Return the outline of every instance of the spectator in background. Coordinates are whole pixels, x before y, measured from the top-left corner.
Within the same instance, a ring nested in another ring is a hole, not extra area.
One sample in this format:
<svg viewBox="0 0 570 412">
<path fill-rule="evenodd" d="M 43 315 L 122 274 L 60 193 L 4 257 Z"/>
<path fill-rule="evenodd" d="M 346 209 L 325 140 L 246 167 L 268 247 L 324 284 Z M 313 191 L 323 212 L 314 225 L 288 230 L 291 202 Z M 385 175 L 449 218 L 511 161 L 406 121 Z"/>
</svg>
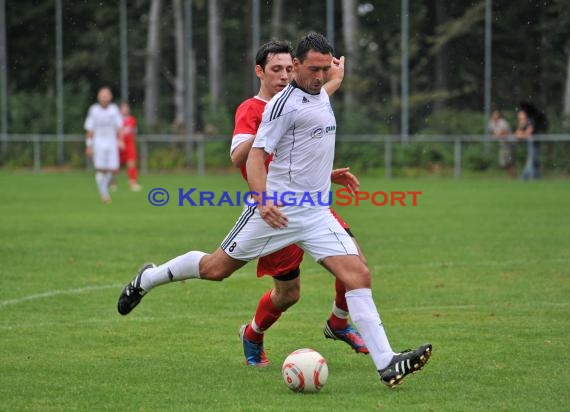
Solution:
<svg viewBox="0 0 570 412">
<path fill-rule="evenodd" d="M 109 187 L 113 174 L 117 172 L 119 168 L 119 149 L 123 147 L 122 127 L 123 121 L 119 109 L 116 104 L 112 103 L 113 96 L 110 87 L 104 86 L 99 89 L 97 96 L 97 103 L 90 106 L 84 125 L 86 132 L 86 155 L 93 158 L 93 162 L 96 173 L 95 177 L 102 203 L 111 203 L 111 198 L 109 194 Z"/>
<path fill-rule="evenodd" d="M 506 169 L 511 178 L 516 178 L 515 159 L 515 146 L 513 142 L 509 141 L 512 131 L 508 123 L 504 118 L 499 110 L 494 110 L 491 115 L 488 126 L 489 132 L 496 138 L 501 139 L 499 154 L 499 163 L 500 167 Z"/>
<path fill-rule="evenodd" d="M 123 125 L 124 147 L 119 153 L 120 161 L 121 165 L 126 165 L 130 189 L 133 191 L 139 191 L 143 188 L 138 184 L 137 155 L 136 141 L 137 125 L 137 120 L 131 113 L 129 104 L 123 101 L 120 106 L 120 111 L 123 118 Z"/>
<path fill-rule="evenodd" d="M 533 135 L 535 132 L 535 126 L 534 119 L 531 118 L 525 109 L 520 108 L 517 112 L 518 127 L 515 132 L 515 136 L 520 139 L 527 139 L 527 157 L 522 176 L 524 180 L 540 178 L 540 173 L 539 142 L 533 141 Z"/>
</svg>

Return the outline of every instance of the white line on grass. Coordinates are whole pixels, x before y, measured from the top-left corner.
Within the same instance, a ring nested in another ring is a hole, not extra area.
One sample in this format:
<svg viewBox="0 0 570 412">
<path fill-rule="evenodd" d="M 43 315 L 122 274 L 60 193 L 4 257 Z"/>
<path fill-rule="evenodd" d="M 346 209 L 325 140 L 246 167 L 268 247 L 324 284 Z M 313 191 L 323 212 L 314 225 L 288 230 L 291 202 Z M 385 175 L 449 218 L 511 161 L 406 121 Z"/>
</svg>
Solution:
<svg viewBox="0 0 570 412">
<path fill-rule="evenodd" d="M 460 262 L 452 261 L 418 262 L 392 263 L 386 263 L 378 265 L 373 265 L 370 269 L 377 270 L 397 268 L 402 269 L 409 266 L 415 266 L 443 268 L 449 268 L 461 266 L 508 266 L 513 265 L 522 266 L 530 264 L 559 263 L 570 263 L 570 257 L 563 257 L 539 261 L 529 260 L 496 261 L 492 260 L 469 262 L 462 261 Z M 122 284 L 113 284 L 111 285 L 87 286 L 87 287 L 64 290 L 55 290 L 14 299 L 0 301 L 0 308 L 7 306 L 14 305 L 28 301 L 53 297 L 56 296 L 82 293 L 91 291 L 122 287 Z M 304 273 L 312 273 L 322 270 L 321 268 L 304 268 Z M 233 278 L 250 275 L 244 270 L 240 270 L 240 272 L 233 275 Z"/>
<path fill-rule="evenodd" d="M 474 304 L 470 305 L 439 305 L 404 307 L 394 307 L 390 308 L 390 312 L 395 313 L 410 313 L 414 312 L 423 313 L 427 311 L 436 311 L 443 312 L 444 317 L 453 316 L 444 312 L 452 310 L 464 311 L 463 310 L 486 314 L 503 309 L 507 309 L 509 312 L 522 309 L 550 308 L 567 310 L 566 308 L 570 306 L 570 302 L 530 301 L 532 302 L 521 302 L 514 304 L 509 304 L 508 308 L 504 305 L 499 305 L 495 307 L 491 307 L 485 304 L 479 305 Z M 34 329 L 50 327 L 75 327 L 79 325 L 94 324 L 121 324 L 127 320 L 113 312 L 113 315 L 105 318 L 91 318 L 78 320 L 66 321 L 59 320 L 55 321 L 24 323 L 0 325 L 0 330 L 6 330 L 10 331 L 28 329 Z M 161 316 L 152 316 L 144 315 L 130 316 L 127 322 L 152 323 L 162 323 L 170 321 L 204 319 L 204 313 L 183 313 L 181 314 L 172 314 Z M 244 319 L 252 314 L 250 311 L 235 311 L 225 314 L 228 318 Z M 298 315 L 321 314 L 324 312 L 320 309 L 296 309 L 295 313 Z"/>
<path fill-rule="evenodd" d="M 0 300 L 0 308 L 2 307 L 14 305 L 29 301 L 48 298 L 57 296 L 66 295 L 70 295 L 94 291 L 98 290 L 102 290 L 114 288 L 119 288 L 124 285 L 118 284 L 110 284 L 108 285 L 88 286 L 86 287 L 62 290 L 55 290 L 42 293 L 34 294 L 14 299 L 4 300 Z"/>
</svg>

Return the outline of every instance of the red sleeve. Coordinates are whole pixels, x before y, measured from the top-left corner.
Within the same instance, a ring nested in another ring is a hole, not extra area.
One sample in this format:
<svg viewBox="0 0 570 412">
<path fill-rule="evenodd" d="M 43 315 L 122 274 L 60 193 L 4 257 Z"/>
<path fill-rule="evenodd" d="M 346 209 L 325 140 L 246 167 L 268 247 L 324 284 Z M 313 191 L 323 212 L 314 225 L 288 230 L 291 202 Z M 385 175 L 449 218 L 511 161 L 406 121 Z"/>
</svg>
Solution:
<svg viewBox="0 0 570 412">
<path fill-rule="evenodd" d="M 124 126 L 126 126 L 136 128 L 137 126 L 137 122 L 135 117 L 133 116 L 129 116 L 124 119 Z"/>
<path fill-rule="evenodd" d="M 242 134 L 246 134 L 255 135 L 261 122 L 261 117 L 263 112 L 258 109 L 249 99 L 240 105 L 236 111 L 235 120 L 235 126 L 234 130 L 233 135 Z"/>
<path fill-rule="evenodd" d="M 124 136 L 127 140 L 128 139 L 134 138 L 136 131 L 137 124 L 136 119 L 134 116 L 128 116 L 123 119 L 123 128 Z"/>
</svg>

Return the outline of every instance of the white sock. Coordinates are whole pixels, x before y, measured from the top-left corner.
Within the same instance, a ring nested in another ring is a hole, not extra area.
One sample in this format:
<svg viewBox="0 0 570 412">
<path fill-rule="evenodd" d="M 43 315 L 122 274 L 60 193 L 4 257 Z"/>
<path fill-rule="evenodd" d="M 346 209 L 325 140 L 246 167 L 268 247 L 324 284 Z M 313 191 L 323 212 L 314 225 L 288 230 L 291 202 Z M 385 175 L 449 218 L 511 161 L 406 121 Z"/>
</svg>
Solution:
<svg viewBox="0 0 570 412">
<path fill-rule="evenodd" d="M 333 301 L 333 303 L 332 314 L 341 319 L 348 319 L 349 316 L 349 312 L 345 311 L 337 306 L 335 301 Z"/>
<path fill-rule="evenodd" d="M 254 317 L 251 322 L 250 325 L 253 330 L 257 333 L 259 334 L 263 334 L 264 332 L 264 330 L 263 330 L 257 325 L 255 321 L 255 317 Z"/>
<path fill-rule="evenodd" d="M 381 321 L 380 316 L 372 298 L 372 294 L 371 289 L 364 288 L 348 291 L 345 295 L 351 318 L 362 337 L 369 351 L 377 370 L 381 370 L 388 366 L 394 354 L 390 345 L 385 331 Z"/>
<path fill-rule="evenodd" d="M 143 290 L 148 291 L 157 286 L 174 281 L 179 281 L 187 279 L 195 279 L 200 277 L 199 272 L 199 263 L 203 256 L 208 254 L 198 251 L 191 251 L 183 255 L 177 257 L 155 268 L 146 270 L 141 278 L 141 286 Z"/>
<path fill-rule="evenodd" d="M 107 198 L 109 197 L 108 184 L 106 173 L 107 172 L 103 172 L 97 171 L 95 175 L 96 184 L 97 184 L 100 195 L 103 198 Z"/>
</svg>

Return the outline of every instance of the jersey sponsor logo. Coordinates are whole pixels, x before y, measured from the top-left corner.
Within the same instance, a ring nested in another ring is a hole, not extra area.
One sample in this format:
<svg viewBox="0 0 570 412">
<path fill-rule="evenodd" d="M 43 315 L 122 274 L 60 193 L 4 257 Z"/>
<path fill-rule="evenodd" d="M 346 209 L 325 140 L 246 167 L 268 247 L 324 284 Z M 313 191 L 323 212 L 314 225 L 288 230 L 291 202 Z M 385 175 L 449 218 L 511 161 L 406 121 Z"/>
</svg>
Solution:
<svg viewBox="0 0 570 412">
<path fill-rule="evenodd" d="M 322 138 L 324 134 L 324 131 L 322 127 L 318 127 L 314 129 L 313 130 L 311 133 L 311 138 Z"/>
<path fill-rule="evenodd" d="M 334 125 L 330 125 L 332 126 L 327 126 L 325 129 L 325 133 L 331 133 L 336 131 L 336 126 Z"/>
<path fill-rule="evenodd" d="M 310 103 L 310 101 L 311 100 L 307 99 L 304 95 L 302 101 L 303 104 L 308 103 Z"/>
</svg>

